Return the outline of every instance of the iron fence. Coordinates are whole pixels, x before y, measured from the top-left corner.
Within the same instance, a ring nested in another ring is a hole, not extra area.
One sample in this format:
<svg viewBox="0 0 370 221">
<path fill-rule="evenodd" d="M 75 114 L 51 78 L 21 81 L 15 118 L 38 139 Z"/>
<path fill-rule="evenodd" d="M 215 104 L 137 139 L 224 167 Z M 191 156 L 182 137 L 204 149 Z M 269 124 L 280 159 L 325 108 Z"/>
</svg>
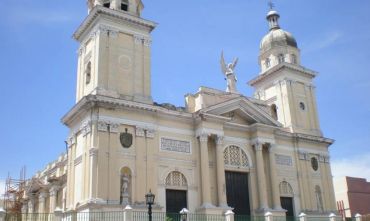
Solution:
<svg viewBox="0 0 370 221">
<path fill-rule="evenodd" d="M 144 211 L 131 211 L 127 213 L 123 211 L 112 211 L 110 212 L 66 212 L 62 214 L 59 217 L 52 213 L 6 214 L 3 221 L 148 221 L 148 213 Z M 225 215 L 216 215 L 196 214 L 188 213 L 185 217 L 178 213 L 154 212 L 152 214 L 152 221 L 225 221 L 226 219 Z M 234 221 L 300 221 L 300 218 L 296 217 L 275 216 L 271 217 L 273 219 L 268 219 L 264 216 L 235 215 L 234 216 Z M 317 217 L 307 216 L 304 221 L 332 221 L 334 220 L 324 216 Z M 370 221 L 370 216 L 363 216 L 361 221 Z M 342 217 L 336 217 L 334 221 L 343 221 Z M 357 221 L 352 219 L 351 221 Z"/>
</svg>

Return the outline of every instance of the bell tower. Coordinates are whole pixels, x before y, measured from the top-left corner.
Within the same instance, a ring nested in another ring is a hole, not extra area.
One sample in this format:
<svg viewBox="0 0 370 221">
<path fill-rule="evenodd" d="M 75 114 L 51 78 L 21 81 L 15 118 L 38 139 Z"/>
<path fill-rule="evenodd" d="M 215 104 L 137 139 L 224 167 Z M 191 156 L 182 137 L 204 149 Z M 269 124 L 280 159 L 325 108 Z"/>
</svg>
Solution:
<svg viewBox="0 0 370 221">
<path fill-rule="evenodd" d="M 141 18 L 141 12 L 144 6 L 141 0 L 87 0 L 88 12 L 88 16 L 76 31 L 73 36 L 80 44 L 78 55 L 76 102 L 77 102 L 87 95 L 94 94 L 134 101 L 144 103 L 152 104 L 151 89 L 151 75 L 150 71 L 151 59 L 151 38 L 150 34 L 156 25 L 155 23 Z"/>
<path fill-rule="evenodd" d="M 255 98 L 266 101 L 270 105 L 272 116 L 281 123 L 293 133 L 301 133 L 314 135 L 318 136 L 322 135 L 320 128 L 316 104 L 315 87 L 312 80 L 316 77 L 317 73 L 302 66 L 300 58 L 300 52 L 297 42 L 292 34 L 280 28 L 279 22 L 280 14 L 271 7 L 271 9 L 268 13 L 266 18 L 269 25 L 269 32 L 262 40 L 260 46 L 259 64 L 261 71 L 258 76 L 247 83 L 255 89 Z"/>
</svg>

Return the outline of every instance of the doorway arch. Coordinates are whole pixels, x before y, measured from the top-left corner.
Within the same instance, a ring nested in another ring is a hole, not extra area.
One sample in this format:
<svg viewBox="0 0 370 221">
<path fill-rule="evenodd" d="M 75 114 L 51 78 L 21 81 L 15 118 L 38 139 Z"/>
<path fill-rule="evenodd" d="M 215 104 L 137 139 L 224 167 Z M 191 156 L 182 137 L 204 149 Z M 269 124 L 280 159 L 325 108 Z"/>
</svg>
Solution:
<svg viewBox="0 0 370 221">
<path fill-rule="evenodd" d="M 169 213 L 173 214 L 177 214 L 184 208 L 188 208 L 187 202 L 188 188 L 188 183 L 186 178 L 181 172 L 175 171 L 171 171 L 167 176 L 165 180 L 166 194 L 166 212 Z"/>
</svg>

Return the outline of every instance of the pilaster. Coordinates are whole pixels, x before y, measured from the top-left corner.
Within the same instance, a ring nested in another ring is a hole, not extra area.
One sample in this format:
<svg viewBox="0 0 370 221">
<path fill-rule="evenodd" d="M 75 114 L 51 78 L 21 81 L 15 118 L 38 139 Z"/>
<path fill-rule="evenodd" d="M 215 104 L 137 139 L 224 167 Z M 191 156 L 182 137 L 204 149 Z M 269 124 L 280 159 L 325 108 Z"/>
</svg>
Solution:
<svg viewBox="0 0 370 221">
<path fill-rule="evenodd" d="M 266 177 L 264 169 L 263 149 L 263 144 L 259 142 L 254 143 L 254 147 L 256 154 L 257 177 L 258 186 L 259 202 L 259 210 L 262 211 L 267 211 L 268 209 L 267 191 L 266 184 Z"/>
<path fill-rule="evenodd" d="M 272 191 L 273 205 L 273 209 L 276 210 L 282 210 L 280 199 L 279 185 L 277 181 L 277 171 L 275 160 L 275 149 L 276 149 L 274 144 L 270 144 L 269 147 L 269 158 L 270 164 L 269 162 L 270 167 L 271 183 Z"/>
<path fill-rule="evenodd" d="M 218 202 L 218 206 L 224 208 L 228 208 L 227 202 L 226 191 L 225 171 L 224 160 L 223 143 L 224 137 L 222 136 L 217 136 L 216 139 L 216 149 L 217 169 L 217 184 Z"/>
<path fill-rule="evenodd" d="M 212 208 L 214 207 L 211 202 L 210 183 L 209 170 L 209 166 L 208 145 L 208 134 L 201 134 L 199 137 L 200 147 L 201 167 L 202 195 L 202 203 L 201 208 Z"/>
<path fill-rule="evenodd" d="M 45 204 L 47 196 L 47 192 L 43 191 L 41 192 L 40 192 L 38 200 L 39 200 L 38 203 L 38 213 L 41 214 L 45 213 L 46 212 L 45 209 L 46 205 Z"/>
<path fill-rule="evenodd" d="M 57 205 L 57 194 L 60 188 L 59 186 L 55 185 L 51 187 L 49 191 L 50 200 L 49 204 L 50 203 L 49 207 L 50 213 L 54 213 L 54 211 Z"/>
</svg>

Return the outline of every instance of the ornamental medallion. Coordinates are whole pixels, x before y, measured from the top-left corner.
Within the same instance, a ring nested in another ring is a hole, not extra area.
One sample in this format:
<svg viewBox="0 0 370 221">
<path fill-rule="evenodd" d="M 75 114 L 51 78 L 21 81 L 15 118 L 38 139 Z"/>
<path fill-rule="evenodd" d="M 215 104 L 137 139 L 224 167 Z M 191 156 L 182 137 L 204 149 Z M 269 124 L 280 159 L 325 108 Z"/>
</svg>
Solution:
<svg viewBox="0 0 370 221">
<path fill-rule="evenodd" d="M 124 148 L 128 148 L 131 147 L 133 139 L 133 135 L 127 132 L 129 130 L 126 128 L 124 133 L 121 133 L 120 136 L 120 140 L 121 144 Z"/>
</svg>

